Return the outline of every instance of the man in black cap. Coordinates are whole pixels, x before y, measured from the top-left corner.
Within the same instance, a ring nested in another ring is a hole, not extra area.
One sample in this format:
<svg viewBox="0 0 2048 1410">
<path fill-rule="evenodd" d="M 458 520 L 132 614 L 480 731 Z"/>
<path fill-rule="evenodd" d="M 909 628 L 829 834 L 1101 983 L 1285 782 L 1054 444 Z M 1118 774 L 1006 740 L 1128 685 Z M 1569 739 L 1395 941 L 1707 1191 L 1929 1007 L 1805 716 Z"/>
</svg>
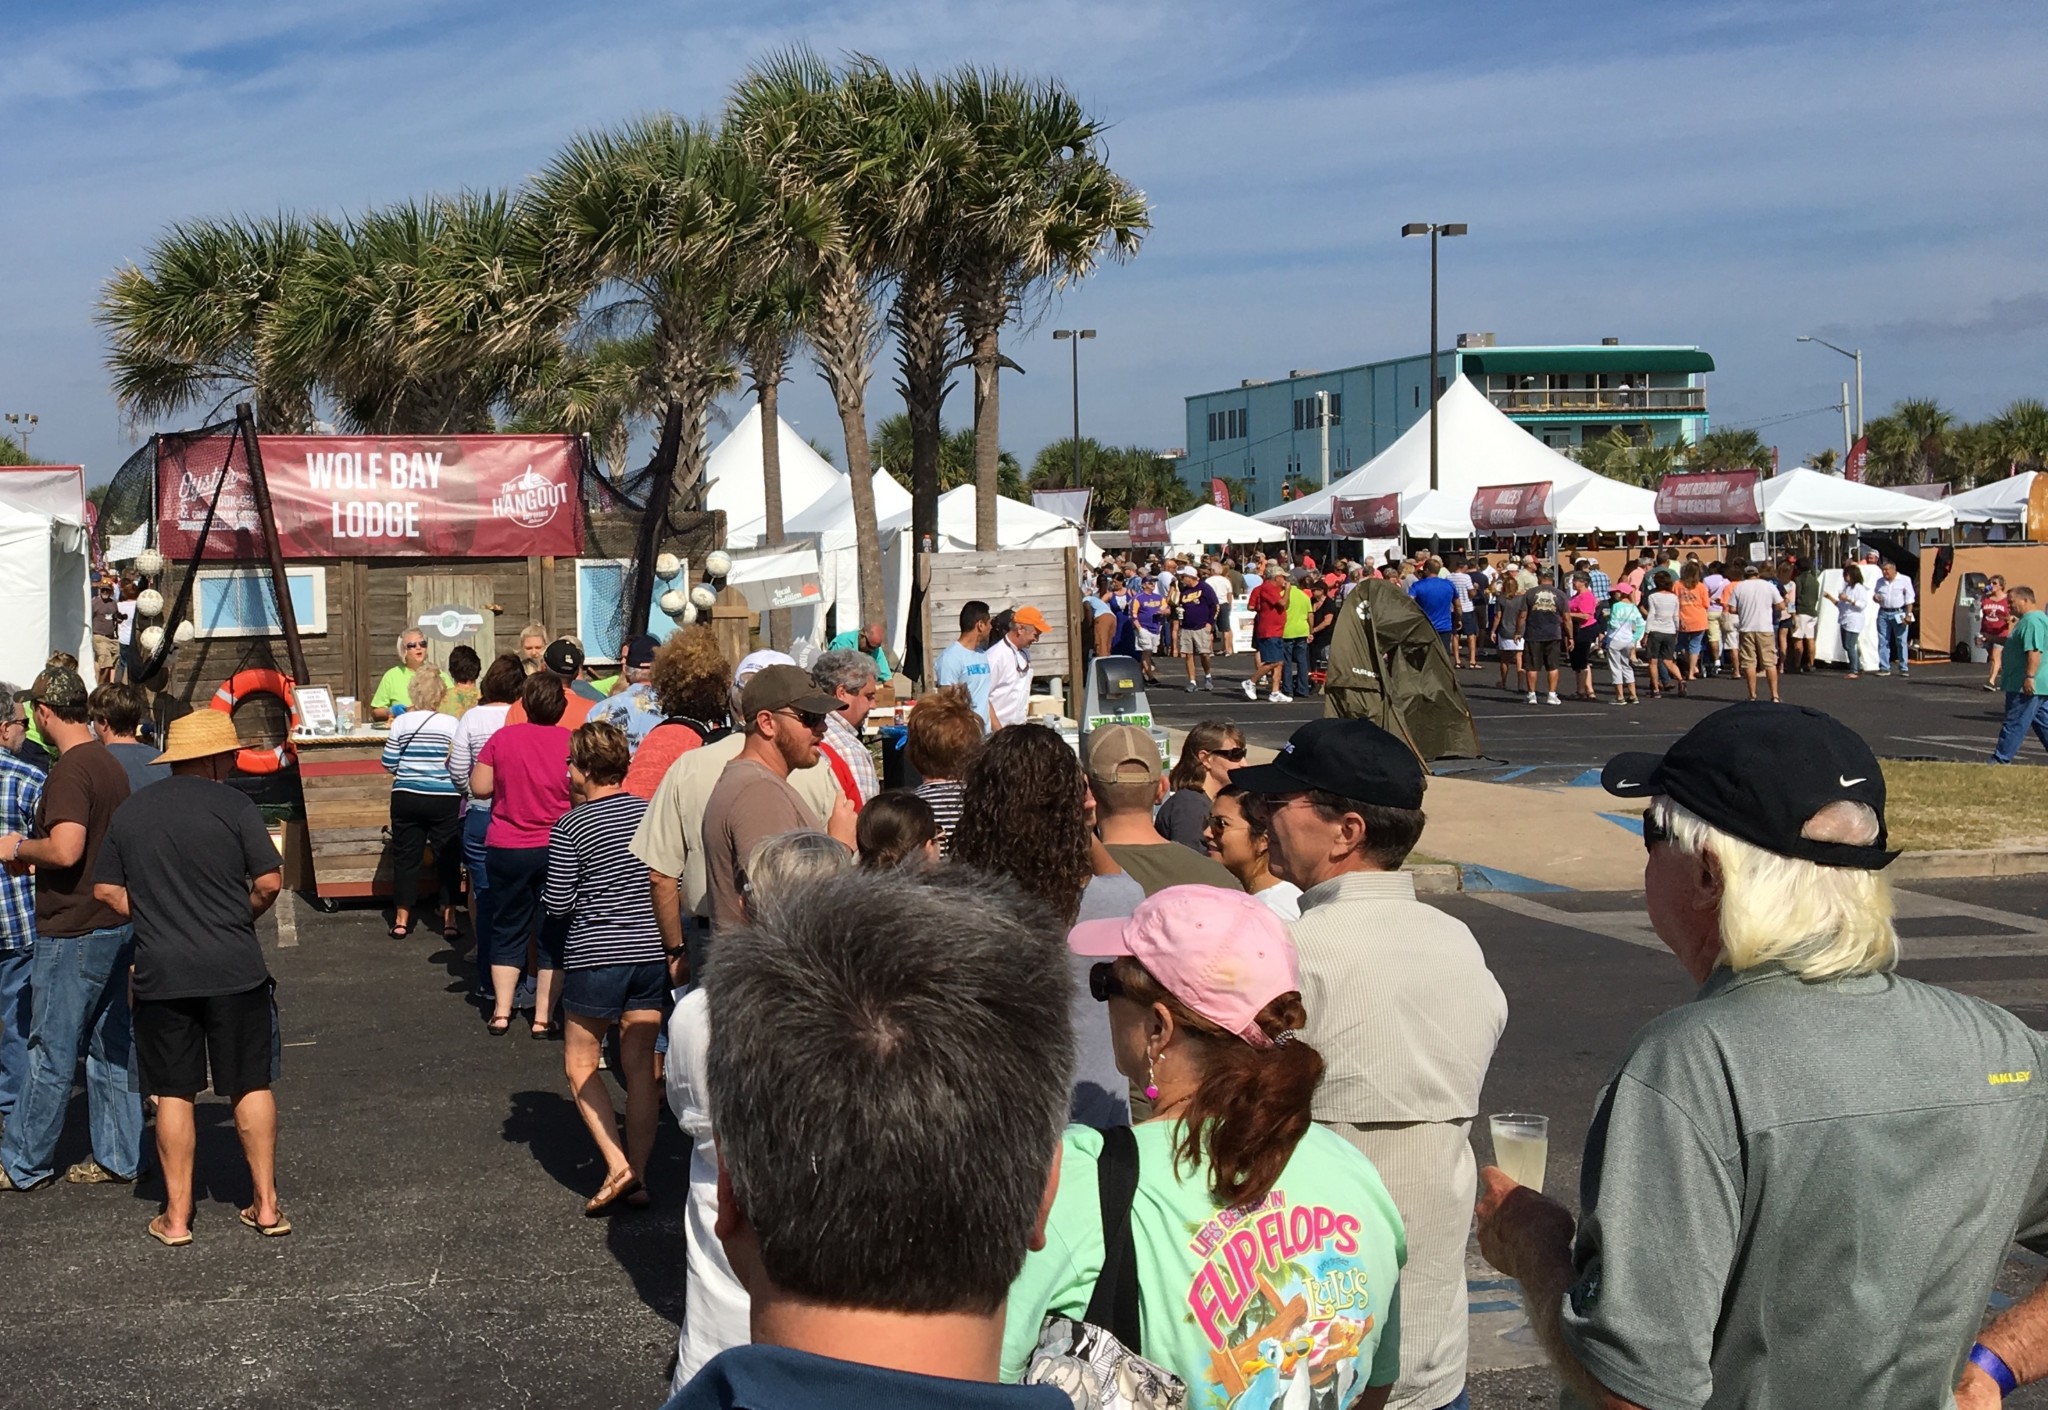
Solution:
<svg viewBox="0 0 2048 1410">
<path fill-rule="evenodd" d="M 628 639 L 622 647 L 622 684 L 605 700 L 590 711 L 587 719 L 614 724 L 623 730 L 632 749 L 637 751 L 642 740 L 664 717 L 651 681 L 652 665 L 660 644 L 652 634 L 641 634 Z"/>
<path fill-rule="evenodd" d="M 726 765 L 706 803 L 702 830 L 713 935 L 726 934 L 743 924 L 747 864 L 755 847 L 768 838 L 794 831 L 824 829 L 850 848 L 854 845 L 854 807 L 842 794 L 829 819 L 820 819 L 787 780 L 791 772 L 816 765 L 828 715 L 844 708 L 843 702 L 818 690 L 807 672 L 793 665 L 772 665 L 755 672 L 740 692 L 738 724 L 746 739 L 739 755 Z"/>
<path fill-rule="evenodd" d="M 1259 795 L 1269 816 L 1269 863 L 1274 874 L 1302 888 L 1300 918 L 1289 927 L 1298 953 L 1308 1041 L 1326 1061 L 1312 1115 L 1372 1159 L 1403 1217 L 1409 1243 L 1401 1290 L 1402 1371 L 1389 1405 L 1434 1410 L 1458 1403 L 1465 1387 L 1468 1313 L 1465 1260 L 1476 1171 L 1469 1139 L 1488 1065 L 1506 1021 L 1506 1002 L 1467 926 L 1416 899 L 1412 877 L 1399 869 L 1423 831 L 1424 772 L 1412 749 L 1369 720 L 1325 718 L 1298 728 L 1273 763 L 1237 769 L 1231 783 Z"/>
<path fill-rule="evenodd" d="M 1600 1100 L 1584 1152 L 1580 1227 L 1563 1207 L 1488 1167 L 1478 1209 L 1481 1250 L 1521 1285 L 1530 1320 L 1566 1380 L 1595 1405 L 1793 1407 L 1944 1405 L 1960 1379 L 1969 1405 L 2010 1368 L 1995 1349 L 1971 1347 L 2011 1239 L 2048 1249 L 2048 1043 L 2010 1014 L 1986 1002 L 1891 974 L 1900 953 L 1886 884 L 1885 779 L 1860 737 L 1822 712 L 1783 704 L 1739 704 L 1710 715 L 1664 754 L 1622 754 L 1607 765 L 1602 783 L 1617 796 L 1645 799 L 1646 906 L 1657 933 L 1701 987 L 1694 1000 L 1643 1028 Z"/>
</svg>

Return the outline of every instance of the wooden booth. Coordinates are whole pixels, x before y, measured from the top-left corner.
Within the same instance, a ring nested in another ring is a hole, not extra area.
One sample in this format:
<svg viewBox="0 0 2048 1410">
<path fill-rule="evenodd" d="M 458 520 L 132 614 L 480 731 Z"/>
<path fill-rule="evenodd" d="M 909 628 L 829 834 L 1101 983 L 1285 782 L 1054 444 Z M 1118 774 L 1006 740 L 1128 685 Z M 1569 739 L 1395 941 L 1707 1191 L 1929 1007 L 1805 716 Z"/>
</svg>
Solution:
<svg viewBox="0 0 2048 1410">
<path fill-rule="evenodd" d="M 663 635 L 675 625 L 656 606 L 634 623 L 624 609 L 643 516 L 594 469 L 581 438 L 568 436 L 264 437 L 257 442 L 282 561 L 273 569 L 246 465 L 230 439 L 162 439 L 157 466 L 157 531 L 166 564 L 160 588 L 182 642 L 167 663 L 168 691 L 193 708 L 206 708 L 227 682 L 294 675 L 273 583 L 282 571 L 306 671 L 295 685 L 325 687 L 338 702 L 353 697 L 360 723 L 352 730 L 309 735 L 279 695 L 237 691 L 230 713 L 251 751 L 286 750 L 277 778 L 239 780 L 285 821 L 286 884 L 325 901 L 388 895 L 389 776 L 380 763 L 386 729 L 369 721 L 370 702 L 405 629 L 424 629 L 432 659 L 444 666 L 456 645 L 469 644 L 486 665 L 497 653 L 518 651 L 521 628 L 538 621 L 550 637 L 577 635 L 591 662 L 617 661 L 622 640 L 643 630 Z M 723 539 L 722 515 L 670 514 L 655 551 L 678 556 L 687 577 Z"/>
</svg>

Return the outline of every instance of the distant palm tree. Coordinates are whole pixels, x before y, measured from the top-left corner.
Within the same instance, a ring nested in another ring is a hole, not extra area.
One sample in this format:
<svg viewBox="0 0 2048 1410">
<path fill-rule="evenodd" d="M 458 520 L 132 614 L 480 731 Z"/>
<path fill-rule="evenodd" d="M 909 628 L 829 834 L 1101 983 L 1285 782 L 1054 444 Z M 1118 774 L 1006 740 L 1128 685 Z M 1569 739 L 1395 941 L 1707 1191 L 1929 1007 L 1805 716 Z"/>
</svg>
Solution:
<svg viewBox="0 0 2048 1410">
<path fill-rule="evenodd" d="M 1774 459 L 1772 450 L 1752 428 L 1711 430 L 1688 447 L 1684 455 L 1685 467 L 1694 470 L 1733 469 L 1750 468 L 1766 472 L 1773 468 Z"/>
<path fill-rule="evenodd" d="M 1826 473 L 1836 473 L 1841 454 L 1833 448 L 1825 448 L 1807 456 L 1803 462 L 1803 466 Z"/>
<path fill-rule="evenodd" d="M 2048 405 L 2037 399 L 2015 400 L 1987 423 L 1997 448 L 2011 466 L 2039 471 L 2048 468 Z"/>
<path fill-rule="evenodd" d="M 1866 478 L 1874 484 L 1889 485 L 1929 483 L 1946 452 L 1947 443 L 1956 426 L 1954 416 L 1932 399 L 1907 399 L 1896 403 L 1890 412 L 1867 423 L 1865 429 L 1869 441 Z"/>
<path fill-rule="evenodd" d="M 187 222 L 172 226 L 147 250 L 142 264 L 123 267 L 104 283 L 94 318 L 111 341 L 108 359 L 116 402 L 132 424 L 196 412 L 198 421 L 215 420 L 233 401 L 253 401 L 260 425 L 280 431 L 305 430 L 313 421 L 313 386 L 302 377 L 287 376 L 268 361 L 262 335 L 288 277 L 311 250 L 311 232 L 306 223 L 286 213 L 271 217 Z"/>
</svg>

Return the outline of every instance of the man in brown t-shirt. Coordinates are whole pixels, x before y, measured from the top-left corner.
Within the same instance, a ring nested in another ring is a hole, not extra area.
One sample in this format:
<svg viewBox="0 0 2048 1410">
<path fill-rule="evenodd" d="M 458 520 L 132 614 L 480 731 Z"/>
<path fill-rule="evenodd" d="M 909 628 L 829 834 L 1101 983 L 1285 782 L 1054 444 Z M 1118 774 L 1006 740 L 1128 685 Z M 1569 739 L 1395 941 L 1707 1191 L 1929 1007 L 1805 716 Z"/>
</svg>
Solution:
<svg viewBox="0 0 2048 1410">
<path fill-rule="evenodd" d="M 88 692 L 75 668 L 50 667 L 30 687 L 31 706 L 38 730 L 59 752 L 44 785 L 33 835 L 0 834 L 0 863 L 15 872 L 34 867 L 38 933 L 31 975 L 30 1061 L 16 1109 L 0 1139 L 0 1190 L 28 1189 L 49 1182 L 80 1049 L 84 1049 L 93 1156 L 65 1172 L 73 1184 L 133 1180 L 140 1158 L 141 1098 L 130 1089 L 131 1023 L 127 989 L 133 938 L 132 925 L 93 895 L 93 877 L 101 844 L 115 810 L 129 796 L 129 777 L 119 760 L 94 737 L 88 723 Z"/>
<path fill-rule="evenodd" d="M 740 715 L 746 742 L 739 756 L 727 765 L 706 801 L 703 840 L 713 933 L 728 933 L 744 924 L 745 865 L 755 846 L 765 839 L 793 831 L 821 829 L 820 820 L 787 781 L 790 772 L 816 764 L 828 714 L 845 708 L 843 702 L 816 689 L 807 673 L 797 666 L 774 665 L 754 673 L 741 692 Z M 855 812 L 843 794 L 823 828 L 851 849 Z"/>
</svg>

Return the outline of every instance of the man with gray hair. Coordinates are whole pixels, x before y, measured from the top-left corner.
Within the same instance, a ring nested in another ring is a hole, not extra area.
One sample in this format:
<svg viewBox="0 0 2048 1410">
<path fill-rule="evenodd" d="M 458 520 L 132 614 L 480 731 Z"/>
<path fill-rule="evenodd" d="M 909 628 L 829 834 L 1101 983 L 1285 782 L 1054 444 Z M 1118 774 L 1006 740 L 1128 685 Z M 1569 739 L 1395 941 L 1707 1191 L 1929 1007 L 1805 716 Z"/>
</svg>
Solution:
<svg viewBox="0 0 2048 1410">
<path fill-rule="evenodd" d="M 843 708 L 827 716 L 826 733 L 820 745 L 824 763 L 857 812 L 881 790 L 875 762 L 861 735 L 862 725 L 877 700 L 879 680 L 873 658 L 857 650 L 834 650 L 821 654 L 811 669 L 812 684 L 820 691 L 842 702 Z"/>
<path fill-rule="evenodd" d="M 1859 736 L 1818 710 L 1746 703 L 1710 715 L 1662 755 L 1625 753 L 1608 763 L 1602 783 L 1617 796 L 1644 798 L 1647 909 L 1659 936 L 1701 987 L 1694 1000 L 1643 1028 L 1600 1099 L 1584 1151 L 1579 1228 L 1564 1207 L 1486 1168 L 1478 1208 L 1481 1251 L 1521 1285 L 1529 1319 L 1566 1382 L 1597 1407 L 1945 1406 L 1960 1377 L 1973 1395 L 2010 1368 L 1994 1349 L 1971 1346 L 2011 1239 L 2048 1249 L 2048 1041 L 2000 1007 L 1891 974 L 1899 953 L 1886 867 L 1885 785 L 1878 761 Z"/>
<path fill-rule="evenodd" d="M 975 872 L 912 874 L 850 872 L 770 898 L 709 974 L 709 1113 L 718 1137 L 717 1233 L 750 1300 L 751 1343 L 722 1351 L 667 1403 L 666 1410 L 825 1405 L 1064 1410 L 1072 1404 L 1058 1387 L 998 1384 L 1005 1301 L 1029 1249 L 1041 1245 L 1057 1177 L 1055 1157 L 1068 1109 L 1072 1045 L 1067 958 L 1062 934 L 1016 892 Z"/>
</svg>

